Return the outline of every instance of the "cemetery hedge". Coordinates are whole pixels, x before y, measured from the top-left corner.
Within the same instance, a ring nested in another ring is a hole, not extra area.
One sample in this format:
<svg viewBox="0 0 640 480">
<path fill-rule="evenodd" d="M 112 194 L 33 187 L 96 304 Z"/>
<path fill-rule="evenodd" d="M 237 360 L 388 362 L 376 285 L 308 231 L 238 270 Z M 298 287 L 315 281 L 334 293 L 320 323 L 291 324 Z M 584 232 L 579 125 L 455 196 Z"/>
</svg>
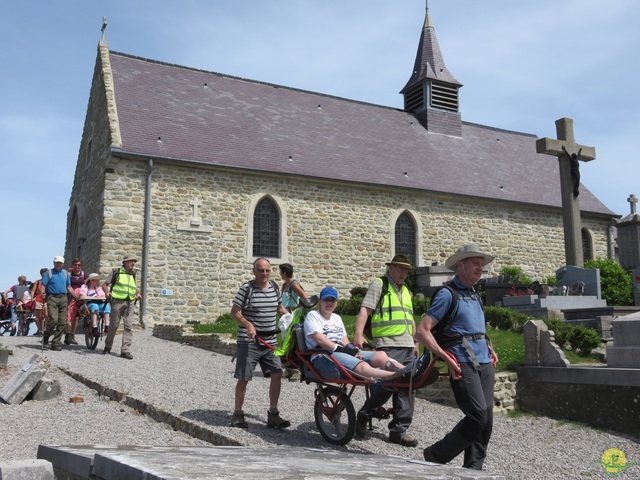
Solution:
<svg viewBox="0 0 640 480">
<path fill-rule="evenodd" d="M 632 277 L 630 272 L 626 272 L 620 264 L 612 259 L 589 259 L 584 261 L 584 267 L 591 269 L 596 268 L 600 269 L 601 295 L 603 299 L 607 300 L 608 305 L 617 306 L 630 306 L 634 305 Z"/>
</svg>

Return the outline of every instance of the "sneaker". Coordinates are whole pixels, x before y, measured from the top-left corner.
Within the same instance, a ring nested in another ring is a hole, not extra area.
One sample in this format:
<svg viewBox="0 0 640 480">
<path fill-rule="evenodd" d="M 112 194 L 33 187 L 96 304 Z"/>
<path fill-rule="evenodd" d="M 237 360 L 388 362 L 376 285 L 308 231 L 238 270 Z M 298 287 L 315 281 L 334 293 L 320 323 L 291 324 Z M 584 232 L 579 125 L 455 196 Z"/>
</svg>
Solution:
<svg viewBox="0 0 640 480">
<path fill-rule="evenodd" d="M 96 337 L 100 335 L 100 332 L 98 327 L 97 326 L 93 326 L 92 329 L 92 333 L 94 337 Z"/>
<path fill-rule="evenodd" d="M 390 434 L 389 438 L 389 442 L 392 443 L 399 444 L 405 447 L 416 447 L 418 444 L 418 440 L 405 433 L 397 435 Z"/>
<path fill-rule="evenodd" d="M 106 354 L 109 354 L 111 352 L 111 348 L 109 347 L 105 347 L 102 353 L 104 354 L 102 355 Z"/>
<path fill-rule="evenodd" d="M 127 352 L 121 352 L 120 357 L 122 358 L 129 359 L 133 359 L 133 357 L 131 353 Z"/>
<path fill-rule="evenodd" d="M 363 439 L 366 437 L 368 428 L 368 420 L 369 422 L 368 415 L 363 411 L 359 411 L 357 415 L 356 423 L 356 427 L 355 434 L 358 438 Z"/>
<path fill-rule="evenodd" d="M 238 411 L 233 413 L 231 424 L 232 427 L 241 428 L 248 428 L 248 424 L 245 420 L 244 413 L 243 411 Z"/>
<path fill-rule="evenodd" d="M 275 412 L 269 411 L 268 412 L 267 428 L 281 429 L 286 428 L 290 426 L 290 422 L 280 417 L 279 413 L 280 412 L 276 410 Z"/>
<path fill-rule="evenodd" d="M 70 339 L 69 337 L 70 344 L 78 345 L 78 343 L 75 338 L 75 334 L 70 334 Z"/>
</svg>

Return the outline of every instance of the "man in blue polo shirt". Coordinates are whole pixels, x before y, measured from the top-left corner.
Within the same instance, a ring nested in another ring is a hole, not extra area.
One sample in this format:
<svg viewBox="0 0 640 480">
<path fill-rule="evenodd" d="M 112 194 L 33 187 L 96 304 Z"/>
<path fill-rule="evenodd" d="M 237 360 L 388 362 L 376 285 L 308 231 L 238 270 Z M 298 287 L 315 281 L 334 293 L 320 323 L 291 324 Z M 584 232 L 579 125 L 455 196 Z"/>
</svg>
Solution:
<svg viewBox="0 0 640 480">
<path fill-rule="evenodd" d="M 65 331 L 67 312 L 67 292 L 74 296 L 69 274 L 64 268 L 64 257 L 60 256 L 55 256 L 53 262 L 54 268 L 46 272 L 42 279 L 42 284 L 45 290 L 48 313 L 48 322 L 44 337 L 44 346 L 48 345 L 49 338 L 54 335 L 51 343 L 50 350 L 55 351 L 61 351 L 61 339 Z"/>
</svg>

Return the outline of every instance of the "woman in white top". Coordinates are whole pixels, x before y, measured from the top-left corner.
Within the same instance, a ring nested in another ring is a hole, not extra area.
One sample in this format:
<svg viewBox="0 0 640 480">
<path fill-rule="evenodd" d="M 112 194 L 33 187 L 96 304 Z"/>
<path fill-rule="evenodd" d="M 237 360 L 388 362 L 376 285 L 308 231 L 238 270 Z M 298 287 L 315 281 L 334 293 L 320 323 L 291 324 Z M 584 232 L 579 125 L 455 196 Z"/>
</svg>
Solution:
<svg viewBox="0 0 640 480">
<path fill-rule="evenodd" d="M 407 367 L 392 359 L 384 351 L 362 351 L 350 344 L 341 317 L 334 313 L 338 298 L 338 292 L 334 287 L 326 286 L 320 293 L 319 310 L 310 311 L 304 321 L 304 331 L 307 348 L 311 349 L 320 348 L 332 353 L 335 359 L 347 369 L 352 371 L 361 376 L 378 379 L 392 379 L 411 371 L 412 366 Z M 311 361 L 315 368 L 327 378 L 338 378 L 339 370 L 333 361 L 325 354 L 313 355 Z"/>
</svg>

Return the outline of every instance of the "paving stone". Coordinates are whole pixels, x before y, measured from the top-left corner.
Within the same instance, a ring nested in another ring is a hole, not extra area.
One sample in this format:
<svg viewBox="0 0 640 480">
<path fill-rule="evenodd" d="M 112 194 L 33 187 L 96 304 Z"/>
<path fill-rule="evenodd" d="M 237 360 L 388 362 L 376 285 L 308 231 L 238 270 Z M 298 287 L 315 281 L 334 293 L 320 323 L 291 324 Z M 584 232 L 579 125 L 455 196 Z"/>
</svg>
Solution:
<svg viewBox="0 0 640 480">
<path fill-rule="evenodd" d="M 9 404 L 20 404 L 35 387 L 45 374 L 49 364 L 38 355 L 34 355 L 28 363 L 24 364 L 20 371 L 13 375 L 0 393 L 0 399 Z"/>
</svg>

